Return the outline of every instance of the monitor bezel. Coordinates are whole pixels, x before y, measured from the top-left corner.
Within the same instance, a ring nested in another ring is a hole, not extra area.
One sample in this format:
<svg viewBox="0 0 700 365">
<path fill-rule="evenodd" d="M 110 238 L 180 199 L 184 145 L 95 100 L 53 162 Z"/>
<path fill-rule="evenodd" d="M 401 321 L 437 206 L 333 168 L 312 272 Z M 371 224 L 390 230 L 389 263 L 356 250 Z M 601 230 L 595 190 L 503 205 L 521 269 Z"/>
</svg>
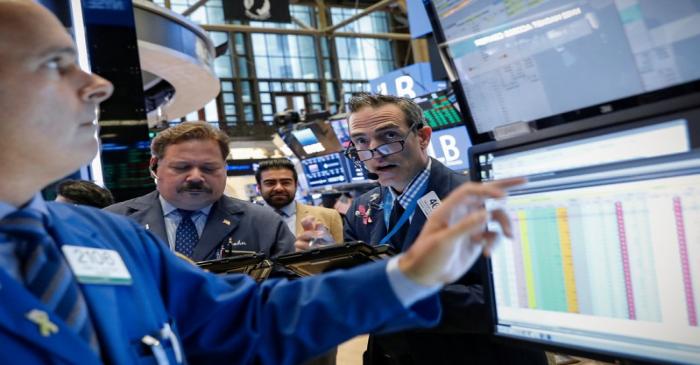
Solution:
<svg viewBox="0 0 700 365">
<path fill-rule="evenodd" d="M 700 99 L 700 79 L 692 81 L 672 86 L 623 98 L 608 101 L 574 110 L 552 115 L 527 122 L 530 127 L 536 130 L 540 130 L 560 125 L 567 124 L 605 117 L 613 119 L 610 123 L 614 123 L 614 119 L 624 119 L 628 112 L 637 108 L 650 107 L 668 112 L 674 111 L 669 104 L 674 104 L 676 99 L 682 100 L 693 94 Z M 478 131 L 456 69 L 454 62 L 445 48 L 447 40 L 445 36 L 436 12 L 433 1 L 423 0 L 424 6 L 428 15 L 438 47 L 438 53 L 442 56 L 442 60 L 435 60 L 431 62 L 443 62 L 450 77 L 449 82 L 455 93 L 459 104 L 461 113 L 473 144 L 478 144 L 497 140 L 493 131 L 482 132 Z"/>
<path fill-rule="evenodd" d="M 695 146 L 694 150 L 700 150 L 700 108 L 696 107 L 646 118 L 640 118 L 620 124 L 612 125 L 600 122 L 596 123 L 578 123 L 559 126 L 515 139 L 504 141 L 495 141 L 473 146 L 469 149 L 470 173 L 470 179 L 475 182 L 481 182 L 481 166 L 478 160 L 478 156 L 485 153 L 506 151 L 515 153 L 577 140 L 581 138 L 589 138 L 622 131 L 683 119 L 687 121 L 691 146 Z M 539 349 L 563 353 L 624 364 L 676 364 L 671 361 L 662 361 L 641 356 L 637 356 L 604 349 L 593 349 L 580 346 L 550 343 L 535 339 L 528 339 L 497 332 L 498 316 L 495 300 L 494 281 L 491 260 L 486 261 L 486 270 L 487 274 L 483 281 L 486 302 L 491 312 L 491 333 L 496 341 L 511 345 L 535 347 Z"/>
</svg>

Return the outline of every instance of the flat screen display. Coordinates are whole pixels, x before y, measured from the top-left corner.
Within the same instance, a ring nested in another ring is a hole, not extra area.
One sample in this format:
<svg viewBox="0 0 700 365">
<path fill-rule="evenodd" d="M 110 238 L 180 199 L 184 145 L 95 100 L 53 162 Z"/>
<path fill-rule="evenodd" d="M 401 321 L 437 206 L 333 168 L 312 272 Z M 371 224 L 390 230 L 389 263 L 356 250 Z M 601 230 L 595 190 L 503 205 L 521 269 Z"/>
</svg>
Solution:
<svg viewBox="0 0 700 365">
<path fill-rule="evenodd" d="M 514 239 L 501 241 L 491 255 L 491 284 L 496 316 L 495 335 L 627 359 L 636 359 L 653 362 L 700 363 L 700 224 L 700 146 L 698 126 L 700 111 L 691 118 L 677 117 L 649 124 L 619 127 L 609 132 L 588 132 L 559 139 L 509 147 L 483 146 L 473 148 L 473 178 L 484 181 L 515 176 L 528 176 L 528 183 L 516 189 L 504 200 L 487 202 L 487 208 L 503 207 L 513 222 Z"/>
<path fill-rule="evenodd" d="M 311 157 L 329 154 L 341 151 L 342 148 L 334 131 L 328 122 L 324 121 L 313 122 L 296 125 L 290 130 L 281 131 L 280 135 L 284 141 L 298 158 L 303 159 Z"/>
<path fill-rule="evenodd" d="M 341 153 L 333 153 L 327 155 L 301 160 L 303 171 L 310 189 L 342 184 L 347 184 L 364 181 L 367 179 L 362 169 L 358 167 Z"/>
<path fill-rule="evenodd" d="M 462 117 L 459 111 L 456 107 L 457 103 L 456 99 L 452 91 L 443 90 L 414 98 L 414 101 L 420 106 L 423 111 L 423 115 L 428 125 L 434 130 L 444 129 L 464 125 Z"/>
<path fill-rule="evenodd" d="M 445 48 L 463 91 L 476 133 L 482 134 L 511 123 L 536 121 L 570 112 L 569 119 L 607 113 L 615 109 L 631 107 L 645 102 L 640 100 L 629 103 L 618 102 L 635 96 L 698 80 L 700 75 L 700 2 L 693 0 L 660 1 L 656 0 L 576 0 L 503 1 L 483 0 L 434 0 L 432 4 L 434 23 L 438 24 L 443 38 L 440 47 Z"/>
</svg>

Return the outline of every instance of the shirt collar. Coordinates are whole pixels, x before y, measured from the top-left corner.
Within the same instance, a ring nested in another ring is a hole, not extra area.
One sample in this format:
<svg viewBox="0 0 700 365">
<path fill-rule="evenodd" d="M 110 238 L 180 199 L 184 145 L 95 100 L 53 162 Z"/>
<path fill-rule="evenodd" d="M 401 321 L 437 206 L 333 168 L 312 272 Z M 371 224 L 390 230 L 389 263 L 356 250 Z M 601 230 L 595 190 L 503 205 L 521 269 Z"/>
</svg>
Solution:
<svg viewBox="0 0 700 365">
<path fill-rule="evenodd" d="M 159 199 L 163 210 L 163 216 L 165 217 L 177 210 L 178 208 L 173 205 L 166 200 L 161 194 L 158 194 Z M 213 205 L 214 204 L 209 205 L 196 211 L 194 214 L 200 213 L 206 216 L 208 216 Z"/>
<path fill-rule="evenodd" d="M 296 202 L 294 199 L 292 202 L 281 208 L 279 210 L 283 212 L 286 216 L 287 217 L 291 217 L 296 214 Z M 277 209 L 271 206 L 265 201 L 263 201 L 264 203 L 263 204 L 268 207 L 274 210 L 278 210 Z"/>
<path fill-rule="evenodd" d="M 388 189 L 392 197 L 392 201 L 398 200 L 399 204 L 405 209 L 420 191 L 427 182 L 429 177 L 432 164 L 432 159 L 428 157 L 428 162 L 425 168 L 414 177 L 409 183 L 401 194 L 396 193 L 392 187 Z"/>
<path fill-rule="evenodd" d="M 46 203 L 41 194 L 42 193 L 36 193 L 33 197 L 28 203 L 19 208 L 16 207 L 6 202 L 0 201 L 0 219 L 2 219 L 8 215 L 20 209 L 28 208 L 36 210 L 40 212 L 46 219 L 46 223 L 50 225 L 51 223 L 51 218 L 48 212 L 48 208 Z"/>
</svg>

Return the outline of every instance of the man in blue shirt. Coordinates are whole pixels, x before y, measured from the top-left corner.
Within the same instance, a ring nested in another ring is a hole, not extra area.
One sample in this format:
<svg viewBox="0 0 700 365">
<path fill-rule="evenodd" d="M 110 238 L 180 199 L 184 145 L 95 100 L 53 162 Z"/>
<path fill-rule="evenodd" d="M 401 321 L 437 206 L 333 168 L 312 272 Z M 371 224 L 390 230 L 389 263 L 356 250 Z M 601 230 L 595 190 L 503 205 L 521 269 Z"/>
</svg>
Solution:
<svg viewBox="0 0 700 365">
<path fill-rule="evenodd" d="M 345 227 L 345 239 L 392 245 L 400 253 L 411 249 L 441 202 L 453 191 L 468 181 L 468 177 L 451 170 L 438 161 L 429 157 L 427 151 L 432 131 L 424 120 L 421 108 L 410 99 L 383 95 L 361 94 L 350 99 L 349 131 L 352 143 L 348 155 L 376 175 L 380 186 L 356 198 L 346 214 Z M 481 261 L 457 282 L 444 287 L 440 294 L 444 315 L 439 326 L 430 330 L 410 331 L 384 336 L 371 336 L 364 363 L 373 365 L 394 364 L 406 365 L 430 363 L 435 364 L 453 364 L 457 363 L 490 364 L 517 362 L 521 364 L 545 363 L 544 352 L 528 352 L 492 344 L 489 337 L 491 316 L 482 287 L 484 270 L 479 267 L 485 262 Z"/>
<path fill-rule="evenodd" d="M 436 324 L 440 314 L 436 290 L 464 274 L 482 250 L 481 237 L 487 244 L 495 237 L 482 229 L 488 214 L 474 205 L 475 211 L 450 225 L 450 214 L 469 197 L 503 197 L 503 189 L 520 181 L 462 186 L 433 213 L 415 244 L 401 256 L 358 268 L 294 281 L 272 280 L 259 285 L 244 275 L 221 277 L 206 273 L 174 256 L 155 236 L 131 220 L 92 208 L 44 201 L 38 193 L 45 186 L 87 163 L 96 154 L 96 111 L 99 103 L 111 95 L 112 85 L 101 77 L 83 72 L 77 65 L 74 44 L 57 19 L 39 4 L 21 0 L 0 0 L 0 136 L 0 164 L 4 174 L 0 187 L 0 325 L 0 346 L 4 354 L 3 363 L 30 364 L 128 364 L 147 363 L 170 364 L 213 364 L 226 363 L 297 364 L 357 334 Z M 509 224 L 501 214 L 493 213 L 509 233 Z M 475 237 L 475 241 L 458 239 L 466 234 Z"/>
</svg>

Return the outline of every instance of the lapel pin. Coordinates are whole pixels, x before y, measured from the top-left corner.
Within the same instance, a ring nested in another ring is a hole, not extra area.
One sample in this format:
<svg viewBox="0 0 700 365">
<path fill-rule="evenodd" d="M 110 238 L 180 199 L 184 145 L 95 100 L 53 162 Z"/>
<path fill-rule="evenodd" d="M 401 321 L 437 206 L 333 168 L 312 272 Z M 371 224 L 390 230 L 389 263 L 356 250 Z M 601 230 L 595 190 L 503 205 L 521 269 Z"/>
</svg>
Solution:
<svg viewBox="0 0 700 365">
<path fill-rule="evenodd" d="M 36 309 L 32 309 L 31 311 L 26 314 L 26 318 L 37 325 L 39 329 L 40 333 L 43 337 L 47 337 L 53 334 L 58 333 L 59 329 L 54 323 L 50 321 L 48 314 L 44 311 Z"/>
<path fill-rule="evenodd" d="M 147 230 L 150 230 L 149 224 L 145 224 L 144 228 Z"/>
<path fill-rule="evenodd" d="M 224 219 L 222 222 L 223 224 L 228 225 L 229 225 L 230 227 L 231 223 L 228 219 Z"/>
</svg>

